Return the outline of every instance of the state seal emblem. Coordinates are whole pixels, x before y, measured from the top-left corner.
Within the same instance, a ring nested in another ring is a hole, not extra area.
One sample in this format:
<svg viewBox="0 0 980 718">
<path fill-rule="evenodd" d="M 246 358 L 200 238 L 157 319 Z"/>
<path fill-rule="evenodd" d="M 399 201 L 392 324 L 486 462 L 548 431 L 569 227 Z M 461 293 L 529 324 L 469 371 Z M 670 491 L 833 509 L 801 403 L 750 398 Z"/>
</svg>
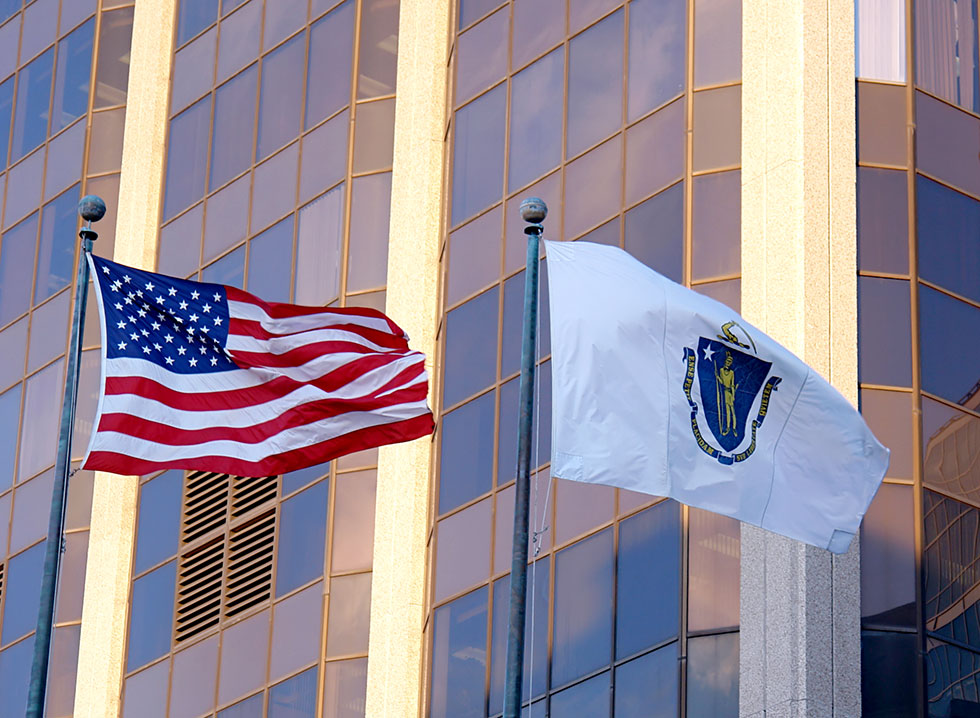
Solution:
<svg viewBox="0 0 980 718">
<path fill-rule="evenodd" d="M 683 388 L 691 410 L 691 425 L 693 436 L 702 451 L 726 465 L 742 462 L 750 457 L 756 449 L 757 432 L 764 422 L 771 396 L 781 381 L 780 377 L 770 376 L 772 363 L 758 357 L 754 342 L 745 330 L 732 320 L 722 326 L 718 335 L 714 338 L 700 337 L 696 348 L 685 347 L 684 359 L 686 366 Z M 760 391 L 762 395 L 756 415 L 750 422 L 749 417 Z M 703 408 L 703 421 L 710 431 L 711 437 L 706 437 L 699 422 L 699 415 Z M 693 395 L 695 380 L 700 398 L 700 407 Z M 737 328 L 744 337 L 735 333 Z"/>
</svg>

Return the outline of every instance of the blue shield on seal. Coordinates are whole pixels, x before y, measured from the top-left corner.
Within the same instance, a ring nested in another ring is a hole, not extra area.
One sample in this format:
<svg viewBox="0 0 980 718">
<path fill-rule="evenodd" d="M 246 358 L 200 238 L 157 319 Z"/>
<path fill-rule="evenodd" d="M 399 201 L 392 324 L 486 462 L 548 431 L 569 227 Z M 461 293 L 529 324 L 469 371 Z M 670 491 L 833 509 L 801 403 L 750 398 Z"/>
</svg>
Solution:
<svg viewBox="0 0 980 718">
<path fill-rule="evenodd" d="M 716 340 L 700 337 L 697 352 L 697 370 L 704 418 L 716 439 L 725 451 L 732 451 L 741 444 L 746 435 L 746 425 L 749 412 L 770 371 L 771 363 L 736 349 L 732 346 Z"/>
</svg>

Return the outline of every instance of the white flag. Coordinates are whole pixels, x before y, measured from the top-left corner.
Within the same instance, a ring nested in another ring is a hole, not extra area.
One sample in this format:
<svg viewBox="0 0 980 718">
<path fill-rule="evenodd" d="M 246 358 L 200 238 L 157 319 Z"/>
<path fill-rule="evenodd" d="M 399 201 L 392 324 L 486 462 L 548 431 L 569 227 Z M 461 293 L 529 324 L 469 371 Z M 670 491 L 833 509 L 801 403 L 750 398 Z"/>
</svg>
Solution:
<svg viewBox="0 0 980 718">
<path fill-rule="evenodd" d="M 889 453 L 872 434 L 855 408 L 814 370 L 726 306 L 666 279 L 618 248 L 583 242 L 546 242 L 550 292 L 553 400 L 553 476 L 663 496 L 741 520 L 837 553 L 845 553 L 887 469 Z"/>
</svg>

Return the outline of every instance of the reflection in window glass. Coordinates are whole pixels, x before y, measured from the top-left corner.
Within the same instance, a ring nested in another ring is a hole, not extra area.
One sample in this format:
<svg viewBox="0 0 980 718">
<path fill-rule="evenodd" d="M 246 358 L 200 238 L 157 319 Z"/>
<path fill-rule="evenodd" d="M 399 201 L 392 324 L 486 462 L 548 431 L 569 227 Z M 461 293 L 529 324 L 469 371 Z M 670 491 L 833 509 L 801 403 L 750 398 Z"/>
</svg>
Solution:
<svg viewBox="0 0 980 718">
<path fill-rule="evenodd" d="M 8 387 L 23 376 L 24 370 L 24 359 L 27 346 L 27 330 L 28 322 L 27 317 L 0 331 L 0 356 L 6 358 L 0 364 L 0 389 Z M 3 484 L 0 479 L 0 488 Z M 0 461 L 0 467 L 4 463 Z M 8 438 L 11 433 L 7 433 Z"/>
<path fill-rule="evenodd" d="M 323 718 L 358 718 L 364 715 L 366 699 L 367 669 L 367 658 L 360 658 L 347 660 L 327 662 L 324 667 L 323 714 Z"/>
<path fill-rule="evenodd" d="M 973 195 L 980 195 L 980 119 L 921 92 L 916 92 L 915 101 L 915 156 L 917 168 Z M 901 142 L 905 142 L 906 123 L 901 122 Z M 904 93 L 899 93 L 902 103 L 904 111 Z"/>
<path fill-rule="evenodd" d="M 270 620 L 269 611 L 265 610 L 227 628 L 222 633 L 218 703 L 223 704 L 252 692 L 266 683 Z"/>
<path fill-rule="evenodd" d="M 440 464 L 439 513 L 444 513 L 491 489 L 493 457 L 494 403 L 495 392 L 490 392 L 444 416 L 442 420 L 442 434 Z"/>
<path fill-rule="evenodd" d="M 356 129 L 354 146 L 353 173 L 369 172 L 391 168 L 393 159 L 393 138 L 395 111 L 395 99 L 362 103 L 357 106 Z"/>
<path fill-rule="evenodd" d="M 59 295 L 34 310 L 31 321 L 33 325 L 30 341 L 28 357 L 28 372 L 33 371 L 65 351 L 67 336 L 65 329 L 69 326 L 69 315 L 72 292 L 62 291 Z M 72 445 L 78 448 L 75 442 L 81 443 L 76 435 Z M 23 370 L 20 365 L 17 370 Z"/>
<path fill-rule="evenodd" d="M 133 572 L 137 575 L 167 558 L 171 557 L 177 552 L 183 479 L 183 470 L 170 470 L 143 484 L 140 490 L 138 528 Z"/>
<path fill-rule="evenodd" d="M 207 200 L 207 209 L 204 232 L 203 255 L 205 263 L 245 238 L 247 233 L 248 213 L 241 210 L 248 205 L 248 196 L 251 177 L 245 176 L 226 186 Z M 196 230 L 192 234 L 194 246 L 199 241 Z M 253 205 L 253 212 L 257 209 Z"/>
<path fill-rule="evenodd" d="M 483 718 L 485 707 L 485 684 L 487 629 L 487 588 L 483 587 L 435 610 L 433 622 L 430 718 Z"/>
<path fill-rule="evenodd" d="M 263 714 L 263 694 L 260 693 L 218 712 L 218 718 L 262 718 Z"/>
<path fill-rule="evenodd" d="M 565 199 L 563 206 L 565 217 L 564 233 L 567 238 L 572 238 L 600 224 L 619 211 L 621 203 L 622 159 L 622 136 L 618 135 L 570 163 L 566 166 Z"/>
<path fill-rule="evenodd" d="M 858 264 L 860 270 L 908 275 L 908 221 L 907 174 L 902 171 L 865 167 L 859 167 L 857 173 Z M 930 210 L 922 206 L 922 195 L 920 191 L 918 202 L 919 217 Z"/>
<path fill-rule="evenodd" d="M 612 622 L 612 530 L 608 529 L 558 553 L 556 562 L 553 653 L 552 660 L 552 686 L 561 686 L 609 663 L 611 656 Z"/>
<path fill-rule="evenodd" d="M 926 671 L 926 695 L 929 718 L 941 718 L 947 716 L 972 716 L 977 714 L 980 691 L 980 655 L 933 639 L 927 639 L 927 653 L 925 657 Z M 908 670 L 903 670 L 901 674 L 908 675 Z"/>
<path fill-rule="evenodd" d="M 275 0 L 275 2 L 266 2 L 265 13 L 263 45 L 264 49 L 273 47 L 304 24 L 307 14 L 307 0 Z"/>
<path fill-rule="evenodd" d="M 18 72 L 17 104 L 14 121 L 13 142 L 11 161 L 21 158 L 44 141 L 47 133 L 54 49 L 50 48 Z"/>
<path fill-rule="evenodd" d="M 685 103 L 681 100 L 670 104 L 626 131 L 626 204 L 631 205 L 683 177 L 685 162 Z"/>
<path fill-rule="evenodd" d="M 86 113 L 88 104 L 89 83 L 92 59 L 95 20 L 92 18 L 59 43 L 52 112 L 51 135 L 65 127 L 75 119 Z"/>
<path fill-rule="evenodd" d="M 179 111 L 192 101 L 197 99 L 212 88 L 214 81 L 212 70 L 217 42 L 217 28 L 212 28 L 174 54 L 171 87 L 171 112 Z"/>
<path fill-rule="evenodd" d="M 247 168 L 252 162 L 252 142 L 255 120 L 254 114 L 258 69 L 254 65 L 220 87 L 216 92 L 209 184 L 209 190 L 214 190 Z"/>
<path fill-rule="evenodd" d="M 976 397 L 979 388 L 980 369 L 975 361 L 960 360 L 967 357 L 976 357 L 980 351 L 980 309 L 925 286 L 921 286 L 919 292 L 921 367 L 922 389 L 958 404 L 964 404 L 972 397 Z"/>
<path fill-rule="evenodd" d="M 197 643 L 175 654 L 171 684 L 170 714 L 187 716 L 194 715 L 198 716 L 210 712 L 214 705 L 214 686 L 217 674 L 218 648 L 218 635 Z"/>
<path fill-rule="evenodd" d="M 391 172 L 353 178 L 352 187 L 348 257 L 347 292 L 383 287 L 386 283 L 391 184 Z"/>
<path fill-rule="evenodd" d="M 399 4 L 397 0 L 361 0 L 357 99 L 363 99 L 395 93 L 398 32 Z"/>
<path fill-rule="evenodd" d="M 374 539 L 374 522 L 376 499 L 376 469 L 338 475 L 336 482 L 336 489 L 333 534 L 331 571 L 335 573 L 343 571 L 370 569 L 372 564 Z"/>
<path fill-rule="evenodd" d="M 505 85 L 501 85 L 456 112 L 453 172 L 452 224 L 456 225 L 499 199 L 502 191 L 506 94 Z"/>
<path fill-rule="evenodd" d="M 7 716 L 18 716 L 26 714 L 28 690 L 29 685 L 34 642 L 32 637 L 0 652 L 0 714 Z"/>
<path fill-rule="evenodd" d="M 491 500 L 487 498 L 438 522 L 434 601 L 438 602 L 487 579 L 490 568 L 490 523 Z"/>
<path fill-rule="evenodd" d="M 859 360 L 859 380 L 864 383 L 895 386 L 911 386 L 910 312 L 909 285 L 907 281 L 864 277 L 858 277 Z"/>
<path fill-rule="evenodd" d="M 282 476 L 282 495 L 286 496 L 303 487 L 315 480 L 329 475 L 330 465 L 330 461 L 322 464 L 316 465 L 285 474 Z"/>
<path fill-rule="evenodd" d="M 50 141 L 47 148 L 47 164 L 44 185 L 44 197 L 49 198 L 76 182 L 81 174 L 86 132 L 86 124 L 83 120 L 75 123 L 71 128 Z"/>
<path fill-rule="evenodd" d="M 294 218 L 289 216 L 252 239 L 249 243 L 249 273 L 247 290 L 266 301 L 273 302 L 288 302 L 289 298 Z"/>
<path fill-rule="evenodd" d="M 130 671 L 162 655 L 170 649 L 173 620 L 176 562 L 170 562 L 133 582 L 128 640 L 127 671 Z"/>
<path fill-rule="evenodd" d="M 741 196 L 740 170 L 698 176 L 693 179 L 693 194 L 692 239 L 693 248 L 692 267 L 692 276 L 694 280 L 714 278 L 739 272 L 741 259 L 740 222 Z"/>
<path fill-rule="evenodd" d="M 0 165 L 6 166 L 7 152 L 9 145 L 9 140 L 14 87 L 14 78 L 12 77 L 0 84 Z"/>
<path fill-rule="evenodd" d="M 695 93 L 693 98 L 694 119 L 693 134 L 694 140 L 692 170 L 697 171 L 723 168 L 738 165 L 740 160 L 741 104 L 741 86 L 733 86 Z"/>
<path fill-rule="evenodd" d="M 226 16 L 221 23 L 221 42 L 218 49 L 217 70 L 217 81 L 222 81 L 245 65 L 259 54 L 259 43 L 262 21 L 262 0 L 253 0 L 238 12 Z M 230 3 L 226 2 L 223 10 L 227 12 Z"/>
<path fill-rule="evenodd" d="M 332 578 L 330 589 L 328 631 L 327 638 L 326 657 L 334 657 L 367 652 L 368 647 L 368 638 L 370 618 L 371 573 L 364 573 Z"/>
<path fill-rule="evenodd" d="M 647 654 L 617 667 L 615 675 L 615 707 L 614 714 L 616 718 L 673 718 L 677 715 L 678 693 L 678 643 L 673 643 L 668 646 Z"/>
<path fill-rule="evenodd" d="M 551 696 L 551 705 L 550 718 L 577 718 L 581 716 L 589 716 L 589 718 L 603 718 L 609 716 L 611 686 L 610 682 L 611 676 L 610 672 L 605 672 Z"/>
<path fill-rule="evenodd" d="M 293 595 L 275 605 L 270 663 L 270 679 L 275 680 L 315 661 L 319 653 L 323 612 L 323 582 L 318 583 Z"/>
<path fill-rule="evenodd" d="M 300 181 L 300 200 L 305 201 L 344 179 L 347 164 L 349 119 L 347 112 L 342 112 L 304 137 L 302 141 L 302 156 L 307 160 L 302 163 Z"/>
<path fill-rule="evenodd" d="M 51 649 L 49 674 L 50 676 L 47 699 L 47 714 L 53 718 L 57 716 L 71 716 L 73 712 L 80 634 L 80 624 L 55 627 Z M 1 683 L 0 690 L 4 690 Z"/>
<path fill-rule="evenodd" d="M 344 185 L 340 185 L 300 210 L 296 257 L 295 300 L 299 304 L 316 306 L 325 305 L 338 297 L 340 284 L 340 266 L 343 235 Z"/>
<path fill-rule="evenodd" d="M 495 13 L 458 37 L 456 55 L 456 82 L 454 104 L 459 105 L 498 81 L 504 76 L 507 70 L 506 56 L 508 45 L 508 31 L 510 23 L 510 14 L 506 8 Z"/>
<path fill-rule="evenodd" d="M 680 612 L 680 588 L 677 582 L 680 575 L 680 507 L 675 501 L 665 501 L 621 523 L 618 564 L 616 647 L 617 658 L 623 658 L 677 635 Z M 650 606 L 657 606 L 656 611 L 650 612 Z"/>
<path fill-rule="evenodd" d="M 351 67 L 353 55 L 354 0 L 348 0 L 312 26 L 310 39 L 305 128 L 309 129 L 350 102 Z"/>
<path fill-rule="evenodd" d="M 623 13 L 620 11 L 602 21 L 571 41 L 569 53 L 567 131 L 568 136 L 566 156 L 574 156 L 605 137 L 618 128 L 621 122 L 621 82 L 609 82 L 610 78 L 621 78 L 623 73 L 623 53 L 608 51 L 612 47 L 621 47 L 623 40 Z"/>
<path fill-rule="evenodd" d="M 270 688 L 267 718 L 315 718 L 316 712 L 317 670 L 315 667 Z"/>
<path fill-rule="evenodd" d="M 682 181 L 655 196 L 626 213 L 625 238 L 625 249 L 637 259 L 653 269 L 676 282 L 683 282 L 684 242 L 684 189 Z M 657 232 L 650 232 L 653 227 L 657 228 Z"/>
<path fill-rule="evenodd" d="M 0 644 L 6 644 L 36 629 L 40 596 L 40 588 L 45 550 L 45 543 L 41 542 L 24 552 L 9 559 L 4 586 L 3 628 L 0 637 Z"/>
<path fill-rule="evenodd" d="M 694 86 L 701 87 L 735 81 L 741 79 L 741 47 L 742 43 L 741 30 L 742 24 L 740 0 L 694 0 Z"/>
<path fill-rule="evenodd" d="M 210 121 L 211 97 L 205 97 L 171 121 L 168 143 L 167 175 L 165 185 L 164 208 L 164 220 L 170 219 L 202 196 L 204 192 L 205 171 L 207 162 L 208 130 Z"/>
<path fill-rule="evenodd" d="M 10 528 L 10 551 L 15 552 L 44 537 L 46 533 L 55 473 L 52 469 L 29 481 L 22 483 L 15 491 L 14 510 Z"/>
<path fill-rule="evenodd" d="M 918 271 L 921 278 L 940 285 L 970 299 L 980 302 L 980 282 L 977 277 L 977 269 L 980 265 L 980 202 L 919 175 L 916 179 L 916 224 L 918 255 Z"/>
<path fill-rule="evenodd" d="M 923 463 L 924 483 L 945 493 L 976 503 L 980 502 L 980 463 L 976 459 L 975 447 L 980 439 L 980 419 L 952 408 L 945 404 L 923 397 L 922 402 Z"/>
<path fill-rule="evenodd" d="M 24 416 L 30 423 L 31 431 L 22 433 L 19 453 L 18 472 L 21 481 L 54 464 L 57 443 L 58 421 L 60 417 L 64 382 L 64 358 L 50 365 L 27 380 L 24 405 Z"/>
<path fill-rule="evenodd" d="M 169 675 L 170 660 L 164 660 L 126 679 L 124 693 L 123 718 L 166 718 L 167 687 Z"/>
<path fill-rule="evenodd" d="M 487 241 L 489 237 L 499 235 L 501 224 L 501 207 L 498 206 L 451 234 L 449 240 L 449 260 L 448 279 L 446 289 L 446 304 L 452 305 L 476 291 L 485 287 L 498 278 L 500 273 L 500 244 L 495 241 Z"/>
<path fill-rule="evenodd" d="M 972 111 L 980 109 L 977 85 L 978 81 L 977 14 L 975 1 L 965 5 L 961 0 L 921 0 L 915 4 L 916 84 L 938 96 Z"/>
<path fill-rule="evenodd" d="M 236 249 L 202 270 L 202 281 L 239 287 L 243 287 L 244 281 L 245 247 L 243 246 Z"/>
<path fill-rule="evenodd" d="M 42 216 L 34 297 L 35 304 L 44 300 L 71 283 L 74 266 L 75 244 L 75 231 L 78 221 L 77 209 L 78 191 L 67 191 L 45 207 Z"/>
<path fill-rule="evenodd" d="M 861 644 L 861 694 L 863 706 L 862 715 L 868 718 L 915 718 L 917 699 L 915 695 L 919 679 L 916 664 L 917 644 L 918 640 L 915 634 L 885 633 L 863 630 Z"/>
<path fill-rule="evenodd" d="M 5 233 L 0 240 L 0 327 L 28 309 L 33 273 L 37 226 L 37 213 Z"/>
<path fill-rule="evenodd" d="M 101 23 L 98 56 L 98 80 L 95 84 L 95 108 L 125 104 L 127 94 L 134 8 L 130 7 L 110 12 L 103 12 L 100 19 Z"/>
<path fill-rule="evenodd" d="M 857 0 L 855 11 L 856 74 L 858 78 L 890 81 L 904 83 L 906 62 L 905 3 L 901 0 Z"/>
<path fill-rule="evenodd" d="M 737 520 L 692 507 L 689 517 L 689 566 L 688 629 L 692 631 L 734 627 L 739 625 L 740 539 L 740 524 Z M 717 596 L 729 596 L 728 600 L 719 603 Z"/>
<path fill-rule="evenodd" d="M 284 111 L 284 108 L 299 108 L 302 102 L 302 70 L 306 49 L 305 34 L 300 34 L 268 55 L 263 61 L 261 91 L 258 124 L 257 159 L 262 159 L 297 136 L 300 130 L 300 113 L 295 111 Z"/>
<path fill-rule="evenodd" d="M 15 453 L 17 444 L 16 439 L 20 422 L 20 409 L 22 389 L 22 383 L 0 395 L 0 429 L 8 439 L 0 443 L 0 492 L 11 486 L 13 482 Z M 0 521 L 4 520 L 0 514 Z"/>
<path fill-rule="evenodd" d="M 281 503 L 277 555 L 276 595 L 279 596 L 323 574 L 328 490 L 328 482 L 321 482 Z"/>
<path fill-rule="evenodd" d="M 493 288 L 448 313 L 446 323 L 443 406 L 449 407 L 492 383 L 495 377 L 498 316 L 498 288 Z"/>
<path fill-rule="evenodd" d="M 630 6 L 629 43 L 628 118 L 633 120 L 681 93 L 685 83 L 685 48 L 687 7 L 685 0 L 635 0 Z"/>
<path fill-rule="evenodd" d="M 890 450 L 889 464 L 886 476 L 892 478 L 911 480 L 913 460 L 913 409 L 911 393 L 868 389 L 863 389 L 860 393 L 860 408 L 862 416 L 878 440 Z"/>
<path fill-rule="evenodd" d="M 688 645 L 687 715 L 691 718 L 737 718 L 739 708 L 739 633 L 729 633 L 717 635 L 689 638 Z"/>
<path fill-rule="evenodd" d="M 911 486 L 883 484 L 879 489 L 861 525 L 861 592 L 862 624 L 885 628 L 900 627 L 914 628 L 916 624 L 915 607 L 915 564 L 913 490 Z"/>
<path fill-rule="evenodd" d="M 564 22 L 540 22 L 540 18 L 562 17 L 565 12 L 565 0 L 516 0 L 513 4 L 513 17 L 511 51 L 512 55 L 511 67 L 516 69 L 565 38 Z M 472 5 L 472 1 L 462 0 L 461 6 Z"/>
<path fill-rule="evenodd" d="M 564 50 L 557 49 L 513 77 L 512 84 L 512 96 L 508 187 L 511 192 L 523 186 L 559 164 L 561 157 L 562 130 L 560 113 L 553 111 L 562 105 L 564 74 Z"/>
<path fill-rule="evenodd" d="M 177 45 L 181 45 L 185 42 L 199 33 L 215 21 L 219 4 L 218 0 L 192 0 L 179 3 L 179 7 L 177 35 Z"/>
</svg>

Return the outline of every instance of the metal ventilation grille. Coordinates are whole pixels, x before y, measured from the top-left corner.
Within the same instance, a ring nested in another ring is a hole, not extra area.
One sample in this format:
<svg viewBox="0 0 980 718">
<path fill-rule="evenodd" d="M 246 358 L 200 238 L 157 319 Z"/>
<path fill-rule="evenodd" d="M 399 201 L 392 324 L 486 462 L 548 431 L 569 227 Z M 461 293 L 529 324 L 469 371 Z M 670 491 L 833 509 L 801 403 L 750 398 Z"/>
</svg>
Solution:
<svg viewBox="0 0 980 718">
<path fill-rule="evenodd" d="M 243 478 L 235 477 L 234 482 L 233 497 L 231 514 L 233 519 L 240 517 L 265 503 L 275 499 L 278 486 L 278 476 L 273 476 L 254 478 Z"/>
<path fill-rule="evenodd" d="M 182 543 L 188 544 L 223 526 L 226 521 L 230 476 L 226 474 L 220 474 L 205 472 L 196 472 L 187 474 L 185 486 L 185 500 L 183 522 Z"/>
<path fill-rule="evenodd" d="M 211 541 L 180 557 L 175 638 L 179 642 L 218 624 L 220 618 L 224 541 L 222 536 L 217 536 Z"/>
<path fill-rule="evenodd" d="M 272 567 L 276 517 L 275 509 L 271 509 L 241 527 L 231 529 L 228 570 L 226 586 L 226 603 L 225 614 L 230 617 L 269 599 L 271 594 Z"/>
</svg>

